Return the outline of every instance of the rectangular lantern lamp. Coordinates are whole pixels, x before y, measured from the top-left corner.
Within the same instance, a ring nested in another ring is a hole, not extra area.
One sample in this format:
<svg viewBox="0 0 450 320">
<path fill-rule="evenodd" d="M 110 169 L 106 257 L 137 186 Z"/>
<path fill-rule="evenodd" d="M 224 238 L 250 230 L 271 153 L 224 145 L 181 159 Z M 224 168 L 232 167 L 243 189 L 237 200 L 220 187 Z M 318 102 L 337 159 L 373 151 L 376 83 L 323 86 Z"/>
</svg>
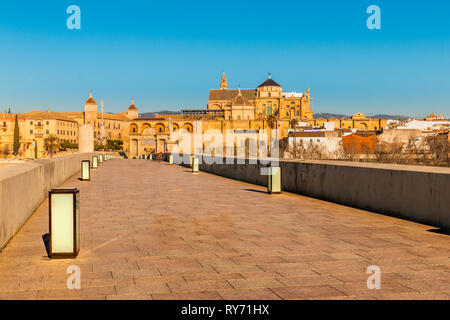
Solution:
<svg viewBox="0 0 450 320">
<path fill-rule="evenodd" d="M 90 181 L 90 160 L 82 160 L 81 165 L 81 180 L 84 181 Z"/>
<path fill-rule="evenodd" d="M 194 173 L 198 173 L 199 167 L 199 159 L 196 157 L 193 158 L 192 168 L 192 172 Z"/>
<path fill-rule="evenodd" d="M 268 192 L 269 194 L 276 193 L 281 193 L 281 168 L 279 167 L 270 167 L 268 173 Z"/>
<path fill-rule="evenodd" d="M 93 169 L 97 169 L 98 167 L 98 156 L 93 156 L 92 159 L 92 167 Z"/>
<path fill-rule="evenodd" d="M 49 254 L 50 258 L 73 258 L 77 256 L 80 248 L 80 227 L 79 204 L 79 190 L 76 188 L 57 188 L 51 190 L 49 193 Z"/>
<path fill-rule="evenodd" d="M 102 163 L 103 161 L 103 156 L 101 153 L 99 156 L 99 163 Z"/>
<path fill-rule="evenodd" d="M 173 155 L 169 155 L 169 159 L 168 160 L 169 164 L 171 164 L 172 166 L 173 162 Z"/>
</svg>

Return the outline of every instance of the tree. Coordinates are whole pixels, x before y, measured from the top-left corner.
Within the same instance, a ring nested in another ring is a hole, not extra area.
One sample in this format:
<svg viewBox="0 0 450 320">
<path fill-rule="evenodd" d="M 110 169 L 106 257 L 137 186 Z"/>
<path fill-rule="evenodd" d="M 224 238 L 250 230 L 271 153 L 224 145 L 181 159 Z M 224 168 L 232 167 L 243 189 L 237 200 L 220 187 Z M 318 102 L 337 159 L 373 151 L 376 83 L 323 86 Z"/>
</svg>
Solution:
<svg viewBox="0 0 450 320">
<path fill-rule="evenodd" d="M 123 146 L 123 141 L 121 140 L 107 140 L 106 147 L 106 149 L 111 150 L 122 150 Z"/>
<path fill-rule="evenodd" d="M 269 128 L 274 129 L 276 125 L 276 120 L 277 120 L 275 115 L 271 114 L 271 115 L 266 116 L 266 121 Z"/>
<path fill-rule="evenodd" d="M 271 130 L 275 128 L 276 128 L 276 124 L 277 120 L 276 115 L 272 114 L 266 116 L 266 121 L 269 128 L 269 137 L 268 152 L 268 156 L 271 156 L 272 154 L 272 150 L 271 146 L 272 142 L 271 140 L 272 134 Z"/>
<path fill-rule="evenodd" d="M 296 124 L 297 126 L 298 120 L 299 119 L 291 119 L 289 122 L 290 128 L 293 128 L 291 129 L 295 128 Z"/>
<path fill-rule="evenodd" d="M 62 140 L 64 141 L 60 141 L 60 149 L 65 149 L 63 150 L 70 149 L 76 149 L 78 148 L 78 144 L 72 142 L 68 140 Z"/>
<path fill-rule="evenodd" d="M 52 134 L 49 134 L 44 140 L 44 148 L 49 156 L 51 157 L 56 154 L 59 149 L 60 143 L 59 139 L 56 135 Z"/>
<path fill-rule="evenodd" d="M 16 113 L 15 119 L 14 132 L 13 149 L 13 153 L 16 157 L 18 155 L 20 147 L 19 127 L 18 122 L 18 118 Z"/>
</svg>

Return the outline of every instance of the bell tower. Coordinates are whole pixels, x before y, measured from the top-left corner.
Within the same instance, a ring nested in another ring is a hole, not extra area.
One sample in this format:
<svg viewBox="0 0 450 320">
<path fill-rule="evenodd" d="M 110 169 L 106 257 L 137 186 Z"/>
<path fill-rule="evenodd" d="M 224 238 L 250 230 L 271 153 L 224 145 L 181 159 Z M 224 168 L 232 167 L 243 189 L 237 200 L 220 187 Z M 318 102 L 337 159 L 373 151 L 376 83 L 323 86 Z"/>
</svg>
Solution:
<svg viewBox="0 0 450 320">
<path fill-rule="evenodd" d="M 225 73 L 224 71 L 221 78 L 220 89 L 222 90 L 226 90 L 228 89 L 227 80 L 226 75 L 225 77 Z"/>
<path fill-rule="evenodd" d="M 88 100 L 86 101 L 85 106 L 85 124 L 91 123 L 94 125 L 97 119 L 97 104 L 93 98 L 92 95 L 92 91 L 90 91 L 90 96 Z"/>
</svg>

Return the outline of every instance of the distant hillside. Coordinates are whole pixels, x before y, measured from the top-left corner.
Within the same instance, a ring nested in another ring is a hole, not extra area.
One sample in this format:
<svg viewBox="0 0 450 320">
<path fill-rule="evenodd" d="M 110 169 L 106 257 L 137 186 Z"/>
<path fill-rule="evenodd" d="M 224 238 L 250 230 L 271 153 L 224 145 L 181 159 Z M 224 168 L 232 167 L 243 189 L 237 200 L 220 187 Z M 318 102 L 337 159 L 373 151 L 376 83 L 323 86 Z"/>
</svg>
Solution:
<svg viewBox="0 0 450 320">
<path fill-rule="evenodd" d="M 149 112 L 141 113 L 140 112 L 139 117 L 144 118 L 153 118 L 158 115 L 164 114 L 165 115 L 173 115 L 180 114 L 182 113 L 178 111 L 162 110 L 163 111 L 153 112 Z"/>
<path fill-rule="evenodd" d="M 385 119 L 402 120 L 406 120 L 410 118 L 411 117 L 400 115 L 395 115 L 379 114 L 375 114 L 377 115 L 366 116 L 369 118 L 378 118 Z M 339 119 L 343 117 L 351 118 L 351 116 L 342 114 L 326 113 L 317 113 L 315 114 L 314 115 L 314 119 L 323 118 L 327 119 L 332 118 L 337 118 Z"/>
<path fill-rule="evenodd" d="M 313 113 L 314 119 L 323 118 L 327 119 L 330 118 L 339 118 L 337 119 L 344 117 L 349 117 L 346 115 L 342 114 L 324 113 L 315 113 L 314 115 Z"/>
<path fill-rule="evenodd" d="M 369 116 L 367 117 L 372 118 L 380 118 L 384 119 L 401 120 L 406 120 L 410 118 L 409 116 L 397 115 L 396 115 L 378 114 L 377 115 Z"/>
</svg>

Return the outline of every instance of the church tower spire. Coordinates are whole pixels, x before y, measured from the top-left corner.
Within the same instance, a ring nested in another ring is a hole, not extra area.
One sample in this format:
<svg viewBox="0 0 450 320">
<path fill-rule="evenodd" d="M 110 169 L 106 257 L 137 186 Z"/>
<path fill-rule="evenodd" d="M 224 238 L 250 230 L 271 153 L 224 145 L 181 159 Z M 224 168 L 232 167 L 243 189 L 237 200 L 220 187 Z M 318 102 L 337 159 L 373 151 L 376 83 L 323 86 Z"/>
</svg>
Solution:
<svg viewBox="0 0 450 320">
<path fill-rule="evenodd" d="M 225 77 L 225 72 L 223 72 L 221 79 L 220 89 L 223 90 L 224 90 L 228 89 L 227 80 L 226 75 Z"/>
</svg>

